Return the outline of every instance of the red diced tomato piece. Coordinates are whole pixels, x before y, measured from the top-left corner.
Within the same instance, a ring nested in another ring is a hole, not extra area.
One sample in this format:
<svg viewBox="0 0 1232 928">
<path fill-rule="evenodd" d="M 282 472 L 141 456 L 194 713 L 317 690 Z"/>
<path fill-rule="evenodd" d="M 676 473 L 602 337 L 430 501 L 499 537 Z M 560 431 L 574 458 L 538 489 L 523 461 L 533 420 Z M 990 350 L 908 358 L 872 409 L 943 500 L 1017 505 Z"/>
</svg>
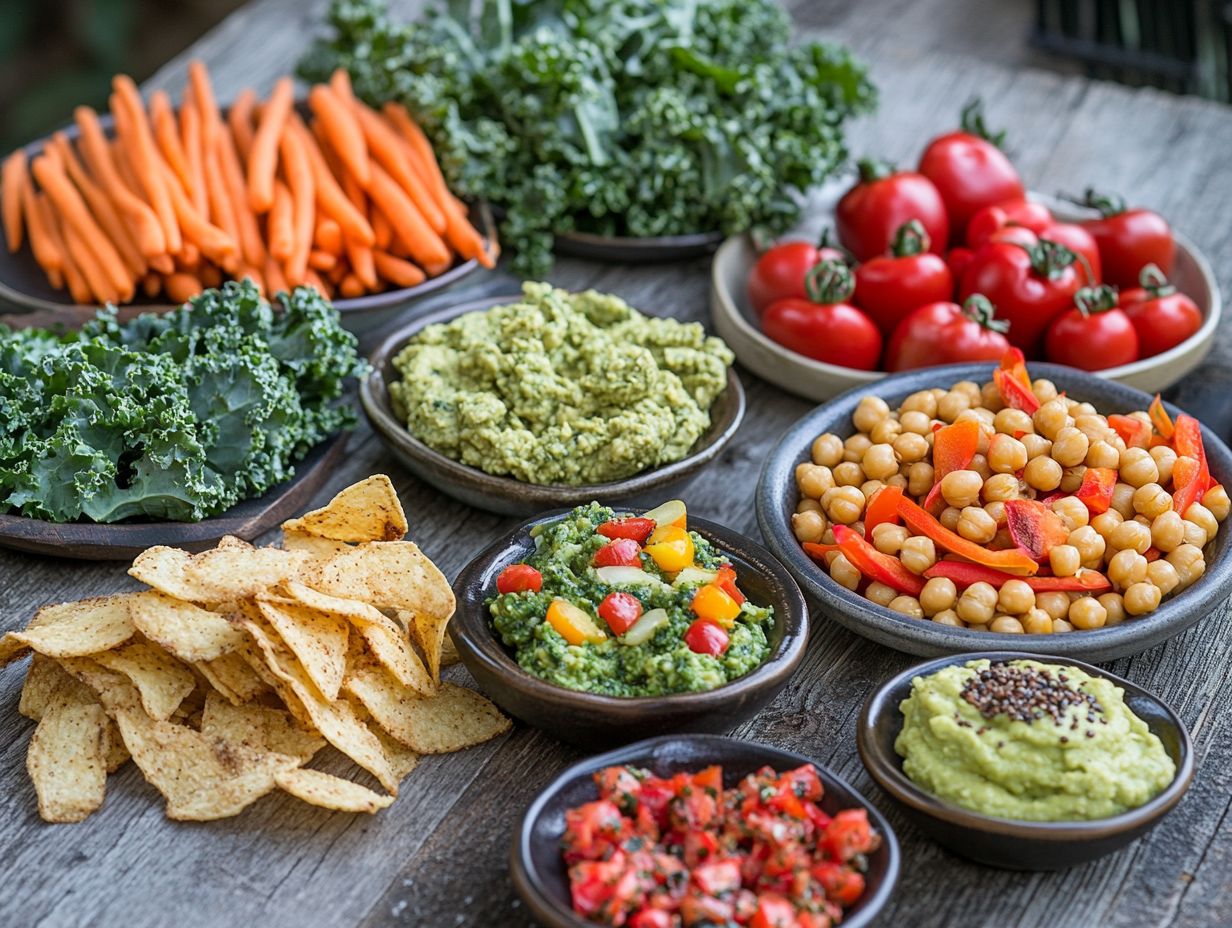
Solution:
<svg viewBox="0 0 1232 928">
<path fill-rule="evenodd" d="M 718 896 L 738 889 L 741 885 L 741 870 L 739 858 L 729 858 L 698 865 L 693 868 L 692 881 L 701 891 L 709 895 Z"/>
<path fill-rule="evenodd" d="M 596 915 L 612 896 L 612 887 L 606 882 L 606 875 L 611 869 L 608 862 L 596 861 L 583 861 L 573 865 L 570 870 L 572 904 L 575 912 L 587 917 Z"/>
<path fill-rule="evenodd" d="M 611 566 L 641 566 L 641 547 L 636 541 L 626 538 L 618 538 L 606 544 L 597 550 L 593 559 L 593 564 L 598 567 Z"/>
<path fill-rule="evenodd" d="M 627 923 L 630 928 L 672 928 L 672 914 L 664 909 L 652 909 L 646 908 L 635 913 Z"/>
<path fill-rule="evenodd" d="M 728 564 L 723 564 L 718 571 L 714 584 L 724 591 L 738 604 L 743 604 L 747 597 L 738 589 L 736 571 Z"/>
<path fill-rule="evenodd" d="M 796 915 L 794 907 L 790 901 L 784 897 L 773 893 L 761 893 L 758 898 L 757 910 L 750 922 L 750 928 L 794 928 Z"/>
<path fill-rule="evenodd" d="M 849 866 L 833 861 L 822 861 L 812 867 L 812 875 L 825 890 L 829 899 L 843 906 L 850 906 L 860 898 L 865 888 L 864 876 Z"/>
<path fill-rule="evenodd" d="M 685 634 L 684 639 L 688 647 L 696 653 L 716 656 L 720 656 L 726 652 L 730 642 L 727 632 L 715 622 L 705 619 L 697 619 L 689 627 Z"/>
<path fill-rule="evenodd" d="M 499 574 L 496 583 L 498 593 L 503 594 L 526 592 L 539 592 L 542 587 L 542 575 L 537 569 L 527 564 L 511 564 Z"/>
<path fill-rule="evenodd" d="M 694 867 L 712 858 L 719 849 L 718 839 L 714 833 L 709 831 L 690 831 L 685 835 L 683 846 L 685 864 L 689 867 Z"/>
<path fill-rule="evenodd" d="M 614 801 L 623 811 L 630 812 L 641 790 L 642 783 L 627 766 L 612 766 L 597 772 L 594 776 L 600 798 Z"/>
<path fill-rule="evenodd" d="M 793 770 L 783 773 L 779 778 L 780 783 L 788 784 L 799 798 L 815 802 L 821 799 L 823 795 L 823 787 L 816 768 L 811 764 L 805 764 Z"/>
<path fill-rule="evenodd" d="M 566 811 L 566 831 L 563 842 L 571 852 L 580 857 L 591 857 L 604 850 L 625 832 L 627 823 L 616 804 L 604 798 Z"/>
<path fill-rule="evenodd" d="M 626 517 L 607 521 L 597 526 L 596 531 L 607 538 L 616 539 L 620 538 L 633 540 L 640 545 L 645 543 L 650 534 L 654 531 L 656 524 L 654 520 L 642 517 Z"/>
<path fill-rule="evenodd" d="M 603 599 L 598 608 L 598 614 L 607 624 L 614 635 L 622 635 L 642 616 L 643 608 L 641 602 L 632 594 L 621 591 L 615 591 L 610 593 Z"/>
<path fill-rule="evenodd" d="M 693 775 L 693 784 L 699 788 L 712 791 L 716 796 L 722 788 L 722 767 L 718 765 L 712 765 Z"/>
<path fill-rule="evenodd" d="M 859 854 L 870 852 L 876 847 L 878 842 L 873 835 L 865 809 L 846 809 L 837 813 L 827 827 L 823 837 L 823 843 L 836 860 L 847 862 Z"/>
</svg>

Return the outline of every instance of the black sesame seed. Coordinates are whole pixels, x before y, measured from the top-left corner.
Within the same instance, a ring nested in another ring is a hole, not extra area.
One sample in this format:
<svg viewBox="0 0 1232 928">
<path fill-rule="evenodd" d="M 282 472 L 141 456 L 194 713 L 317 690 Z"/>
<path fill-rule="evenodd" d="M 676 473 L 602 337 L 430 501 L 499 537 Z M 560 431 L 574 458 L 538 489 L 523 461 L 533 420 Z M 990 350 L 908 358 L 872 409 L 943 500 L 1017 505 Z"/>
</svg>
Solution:
<svg viewBox="0 0 1232 928">
<path fill-rule="evenodd" d="M 1060 726 L 1067 711 L 1075 706 L 1085 708 L 1088 719 L 1093 721 L 1096 714 L 1101 716 L 1100 721 L 1106 725 L 1102 708 L 1093 695 L 1067 685 L 1068 677 L 1064 672 L 1053 675 L 1049 670 L 995 663 L 977 673 L 966 682 L 960 695 L 986 718 L 993 718 L 999 715 L 1028 723 L 1047 717 Z M 1073 718 L 1071 728 L 1077 730 L 1078 720 Z"/>
</svg>

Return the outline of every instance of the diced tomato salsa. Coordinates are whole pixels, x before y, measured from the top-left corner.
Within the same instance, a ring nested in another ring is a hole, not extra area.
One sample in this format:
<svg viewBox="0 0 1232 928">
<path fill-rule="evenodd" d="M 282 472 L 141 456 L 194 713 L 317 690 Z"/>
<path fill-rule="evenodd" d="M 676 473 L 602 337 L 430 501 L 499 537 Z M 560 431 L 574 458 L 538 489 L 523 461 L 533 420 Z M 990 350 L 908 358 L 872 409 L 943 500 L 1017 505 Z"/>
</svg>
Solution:
<svg viewBox="0 0 1232 928">
<path fill-rule="evenodd" d="M 866 856 L 878 848 L 882 839 L 871 828 L 864 808 L 844 809 L 832 817 L 820 808 L 824 788 L 815 768 L 810 764 L 780 774 L 766 766 L 728 790 L 722 787 L 722 769 L 716 766 L 663 779 L 629 766 L 612 766 L 594 774 L 600 798 L 567 811 L 563 854 L 568 865 L 574 911 L 597 924 L 635 928 L 678 928 L 733 924 L 761 928 L 829 928 L 842 922 L 843 912 L 864 894 Z"/>
</svg>

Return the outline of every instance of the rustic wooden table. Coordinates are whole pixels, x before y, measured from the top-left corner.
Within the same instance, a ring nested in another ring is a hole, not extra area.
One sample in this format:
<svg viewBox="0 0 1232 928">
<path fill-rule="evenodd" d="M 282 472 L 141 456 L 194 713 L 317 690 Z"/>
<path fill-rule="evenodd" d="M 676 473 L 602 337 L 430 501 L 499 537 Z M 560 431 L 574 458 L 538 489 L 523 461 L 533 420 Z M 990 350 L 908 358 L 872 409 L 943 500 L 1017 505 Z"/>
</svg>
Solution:
<svg viewBox="0 0 1232 928">
<path fill-rule="evenodd" d="M 110 782 L 106 806 L 83 826 L 53 826 L 39 821 L 23 761 L 32 724 L 16 712 L 21 672 L 12 669 L 0 678 L 0 776 L 6 796 L 0 826 L 4 858 L 0 924 L 34 926 L 376 926 L 522 926 L 530 923 L 507 878 L 506 862 L 512 826 L 537 790 L 582 753 L 526 726 L 473 750 L 422 761 L 391 808 L 373 817 L 332 814 L 277 795 L 266 798 L 240 817 L 205 825 L 166 821 L 158 797 L 130 764 Z M 910 664 L 911 658 L 869 643 L 814 615 L 815 630 L 805 662 L 775 704 L 733 734 L 802 751 L 851 780 L 888 814 L 901 839 L 905 862 L 898 891 L 880 923 L 937 926 L 1231 925 L 1232 897 L 1232 645 L 1226 607 L 1167 644 L 1110 666 L 1175 705 L 1191 730 L 1199 764 L 1197 780 L 1181 806 L 1155 831 L 1116 856 L 1059 874 L 1019 874 L 990 870 L 962 861 L 923 838 L 869 780 L 855 753 L 853 720 L 869 687 Z M 995 123 L 1011 125 L 1013 154 L 1026 179 L 1038 191 L 1079 191 L 1091 182 L 1163 211 L 1214 260 L 1225 293 L 1232 293 L 1229 152 L 1232 148 L 1232 111 L 1219 105 L 991 63 L 997 43 L 1018 48 L 1022 36 L 1004 32 L 1008 20 L 962 0 L 870 0 L 858 5 L 826 0 L 794 0 L 798 23 L 854 46 L 870 62 L 882 95 L 880 111 L 855 127 L 852 149 L 911 162 L 930 133 L 951 126 L 960 105 L 973 92 L 983 94 Z M 189 55 L 208 63 L 223 101 L 250 84 L 266 91 L 276 75 L 289 72 L 319 24 L 324 0 L 258 0 L 235 14 L 149 82 L 178 94 Z M 510 522 L 458 504 L 404 473 L 364 426 L 353 435 L 350 458 L 320 495 L 320 501 L 363 475 L 390 473 L 411 517 L 412 536 L 451 576 Z M 737 439 L 687 495 L 692 511 L 757 536 L 751 493 L 767 448 L 808 406 L 745 374 L 749 414 Z M 709 262 L 657 267 L 602 266 L 573 260 L 559 262 L 552 279 L 561 286 L 612 291 L 650 311 L 706 321 Z M 123 564 L 57 561 L 0 552 L 0 628 L 18 628 L 40 604 L 129 588 Z M 1232 380 L 1232 334 L 1223 332 L 1211 359 L 1172 394 L 1228 436 L 1232 407 L 1221 387 Z M 511 290 L 517 282 L 497 273 L 449 299 Z M 955 51 L 965 41 L 982 59 Z"/>
</svg>

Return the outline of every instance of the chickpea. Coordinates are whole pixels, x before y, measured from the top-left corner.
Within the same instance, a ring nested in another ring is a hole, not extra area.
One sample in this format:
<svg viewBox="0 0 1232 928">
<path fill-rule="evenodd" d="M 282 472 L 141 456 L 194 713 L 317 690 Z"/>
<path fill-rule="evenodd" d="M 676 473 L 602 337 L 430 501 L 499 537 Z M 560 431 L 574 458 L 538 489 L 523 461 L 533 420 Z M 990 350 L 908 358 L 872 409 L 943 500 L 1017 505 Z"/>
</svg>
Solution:
<svg viewBox="0 0 1232 928">
<path fill-rule="evenodd" d="M 859 488 L 866 500 L 870 499 L 873 495 L 885 486 L 883 481 L 875 479 L 871 479 L 860 485 Z"/>
<path fill-rule="evenodd" d="M 1149 454 L 1155 462 L 1159 476 L 1157 482 L 1164 486 L 1172 480 L 1173 469 L 1177 456 L 1176 452 L 1170 447 L 1166 445 L 1162 445 L 1149 449 Z"/>
<path fill-rule="evenodd" d="M 972 457 L 967 469 L 973 471 L 979 475 L 982 481 L 989 479 L 993 474 L 985 455 L 978 453 Z"/>
<path fill-rule="evenodd" d="M 862 456 L 861 464 L 865 475 L 872 480 L 883 480 L 898 472 L 899 464 L 893 448 L 890 444 L 872 444 Z"/>
<path fill-rule="evenodd" d="M 1131 519 L 1136 515 L 1133 503 L 1133 498 L 1136 488 L 1124 482 L 1118 482 L 1114 487 L 1109 509 L 1116 512 L 1126 520 Z"/>
<path fill-rule="evenodd" d="M 831 433 L 823 433 L 814 440 L 811 449 L 812 462 L 818 465 L 831 468 L 841 462 L 843 458 L 843 442 L 838 436 Z"/>
<path fill-rule="evenodd" d="M 1166 559 L 1176 569 L 1180 582 L 1178 589 L 1183 589 L 1190 585 L 1202 576 L 1205 571 L 1205 561 L 1201 548 L 1188 544 L 1183 544 L 1167 555 Z"/>
<path fill-rule="evenodd" d="M 875 444 L 891 444 L 901 433 L 901 426 L 896 418 L 886 418 L 880 422 L 868 433 L 871 441 Z"/>
<path fill-rule="evenodd" d="M 1161 591 L 1152 584 L 1147 582 L 1140 582 L 1132 585 L 1123 593 L 1123 600 L 1125 611 L 1128 615 L 1134 616 L 1146 614 L 1157 609 L 1161 601 Z"/>
<path fill-rule="evenodd" d="M 995 432 L 995 411 L 981 406 L 974 409 L 973 412 L 981 424 L 983 428 L 989 432 Z"/>
<path fill-rule="evenodd" d="M 1054 574 L 1059 577 L 1065 577 L 1074 576 L 1081 567 L 1081 557 L 1077 548 L 1067 544 L 1053 545 L 1049 552 L 1049 562 Z"/>
<path fill-rule="evenodd" d="M 852 461 L 844 461 L 833 468 L 832 473 L 835 484 L 839 487 L 859 487 L 867 478 L 860 464 Z"/>
<path fill-rule="evenodd" d="M 1052 442 L 1042 436 L 1035 434 L 1022 435 L 1020 439 L 1027 451 L 1028 460 L 1044 455 L 1050 455 L 1051 452 Z"/>
<path fill-rule="evenodd" d="M 936 563 L 937 557 L 934 542 L 925 536 L 913 536 L 905 540 L 901 547 L 899 555 L 904 567 L 916 575 L 921 574 Z"/>
<path fill-rule="evenodd" d="M 863 537 L 865 534 L 865 526 L 863 520 L 859 520 L 850 524 L 849 528 L 856 533 Z"/>
<path fill-rule="evenodd" d="M 818 499 L 806 497 L 802 497 L 797 504 L 796 513 L 813 512 L 821 513 L 821 507 Z"/>
<path fill-rule="evenodd" d="M 1021 618 L 1024 629 L 1027 634 L 1051 634 L 1053 630 L 1053 618 L 1045 611 L 1038 608 L 1033 608 Z"/>
<path fill-rule="evenodd" d="M 1039 434 L 1048 439 L 1054 439 L 1057 434 L 1070 423 L 1067 406 L 1063 399 L 1058 398 L 1043 403 L 1035 412 L 1032 418 L 1035 429 Z"/>
<path fill-rule="evenodd" d="M 1053 633 L 1058 634 L 1070 632 L 1074 630 L 1074 625 L 1063 619 L 1053 619 Z"/>
<path fill-rule="evenodd" d="M 948 423 L 952 423 L 960 414 L 971 408 L 971 398 L 966 394 L 957 390 L 951 390 L 938 400 L 936 414 L 938 418 Z"/>
<path fill-rule="evenodd" d="M 996 589 L 989 584 L 981 581 L 973 584 L 965 590 L 959 598 L 956 610 L 959 617 L 969 624 L 978 625 L 986 625 L 992 620 L 998 596 Z"/>
<path fill-rule="evenodd" d="M 924 618 L 924 613 L 918 600 L 913 597 L 905 595 L 899 595 L 888 604 L 888 608 L 896 612 L 916 618 L 920 619 Z"/>
<path fill-rule="evenodd" d="M 984 482 L 983 478 L 975 470 L 958 470 L 945 475 L 940 482 L 941 494 L 949 505 L 960 509 L 964 507 L 975 505 L 978 501 Z"/>
<path fill-rule="evenodd" d="M 916 410 L 909 410 L 900 415 L 900 423 L 904 432 L 914 433 L 923 436 L 931 431 L 931 417 L 923 412 Z"/>
<path fill-rule="evenodd" d="M 1120 454 L 1115 447 L 1106 441 L 1100 439 L 1090 443 L 1084 462 L 1089 467 L 1094 467 L 1114 469 L 1119 467 Z"/>
<path fill-rule="evenodd" d="M 1112 431 L 1108 425 L 1106 417 L 1098 414 L 1080 414 L 1072 412 L 1075 418 L 1074 427 L 1083 434 L 1091 441 L 1106 440 Z"/>
<path fill-rule="evenodd" d="M 970 400 L 972 406 L 978 405 L 981 395 L 981 389 L 979 384 L 969 380 L 956 382 L 951 388 L 952 391 L 966 394 Z"/>
<path fill-rule="evenodd" d="M 1148 483 L 1135 490 L 1132 499 L 1134 511 L 1152 520 L 1163 513 L 1172 509 L 1172 498 L 1158 483 Z"/>
<path fill-rule="evenodd" d="M 914 432 L 906 431 L 893 440 L 893 450 L 901 461 L 907 463 L 914 463 L 922 460 L 928 456 L 930 449 L 928 442 L 922 435 Z"/>
<path fill-rule="evenodd" d="M 830 521 L 846 525 L 850 525 L 860 519 L 863 513 L 866 500 L 864 496 L 856 486 L 841 486 L 830 490 L 822 500 L 822 504 Z"/>
<path fill-rule="evenodd" d="M 1073 467 L 1084 462 L 1089 448 L 1089 441 L 1088 436 L 1076 428 L 1066 427 L 1059 430 L 1054 438 L 1050 456 L 1064 467 Z"/>
<path fill-rule="evenodd" d="M 1106 540 L 1113 529 L 1124 521 L 1120 513 L 1111 509 L 1093 517 L 1089 523 Z"/>
<path fill-rule="evenodd" d="M 1137 488 L 1149 483 L 1155 483 L 1159 481 L 1159 472 L 1154 459 L 1146 449 L 1136 448 L 1128 448 L 1121 454 L 1119 466 L 1119 479 L 1133 488 Z"/>
<path fill-rule="evenodd" d="M 1062 520 L 1071 531 L 1080 527 L 1087 527 L 1090 519 L 1089 509 L 1076 497 L 1063 497 L 1053 502 L 1051 508 Z"/>
<path fill-rule="evenodd" d="M 1021 410 L 1007 407 L 997 412 L 994 418 L 994 427 L 997 433 L 1013 436 L 1018 433 L 1033 433 L 1036 429 L 1031 415 Z"/>
<path fill-rule="evenodd" d="M 1180 575 L 1174 566 L 1166 560 L 1160 559 L 1148 563 L 1146 581 L 1151 583 L 1159 589 L 1161 594 L 1166 596 L 1178 587 L 1180 583 Z"/>
<path fill-rule="evenodd" d="M 820 499 L 827 490 L 831 489 L 836 485 L 833 473 L 829 467 L 813 464 L 805 462 L 797 466 L 795 474 L 800 491 L 804 496 L 816 499 Z"/>
<path fill-rule="evenodd" d="M 905 491 L 908 487 L 908 479 L 900 473 L 892 476 L 885 481 L 886 485 L 894 486 Z"/>
<path fill-rule="evenodd" d="M 919 596 L 920 603 L 926 615 L 932 617 L 941 612 L 952 609 L 957 600 L 957 591 L 956 586 L 952 580 L 942 577 L 933 577 L 926 582 Z"/>
<path fill-rule="evenodd" d="M 955 507 L 947 506 L 942 512 L 939 519 L 943 526 L 952 531 L 957 532 L 959 523 L 961 519 L 961 510 Z"/>
<path fill-rule="evenodd" d="M 1053 382 L 1047 379 L 1042 378 L 1038 378 L 1032 382 L 1032 391 L 1041 404 L 1053 400 L 1058 396 L 1058 392 L 1057 388 Z"/>
<path fill-rule="evenodd" d="M 937 415 L 937 397 L 930 391 L 917 391 L 910 395 L 900 404 L 900 414 L 909 411 L 921 411 L 931 419 Z"/>
<path fill-rule="evenodd" d="M 1076 402 L 1070 409 L 1070 414 L 1076 418 L 1080 416 L 1098 416 L 1097 410 L 1090 402 Z"/>
<path fill-rule="evenodd" d="M 1090 563 L 1097 564 L 1102 563 L 1102 559 L 1106 549 L 1105 539 L 1091 525 L 1083 525 L 1071 530 L 1066 543 L 1076 548 L 1084 566 Z"/>
<path fill-rule="evenodd" d="M 1007 615 L 996 615 L 988 627 L 989 632 L 1004 634 L 1025 634 L 1025 628 L 1021 621 L 1015 617 Z"/>
<path fill-rule="evenodd" d="M 955 610 L 951 609 L 946 609 L 932 616 L 931 621 L 941 625 L 963 628 L 967 626 L 960 618 Z"/>
<path fill-rule="evenodd" d="M 844 461 L 857 463 L 861 461 L 863 456 L 873 443 L 869 435 L 862 433 L 856 433 L 848 438 L 844 443 Z"/>
<path fill-rule="evenodd" d="M 889 523 L 881 523 L 874 528 L 872 534 L 872 540 L 875 548 L 882 553 L 890 555 L 897 555 L 904 541 L 910 536 L 905 527 Z"/>
<path fill-rule="evenodd" d="M 890 416 L 890 410 L 887 403 L 879 397 L 874 395 L 867 395 L 861 399 L 853 415 L 853 425 L 862 432 L 868 432 L 878 423 Z"/>
<path fill-rule="evenodd" d="M 1075 628 L 1086 630 L 1104 627 L 1108 617 L 1108 611 L 1093 597 L 1085 596 L 1072 603 L 1068 619 Z"/>
<path fill-rule="evenodd" d="M 1063 592 L 1045 592 L 1036 594 L 1036 607 L 1045 611 L 1054 619 L 1065 619 L 1070 608 L 1070 598 Z"/>
<path fill-rule="evenodd" d="M 897 591 L 890 586 L 877 582 L 872 582 L 866 589 L 864 594 L 866 598 L 882 606 L 889 606 L 899 595 Z"/>
<path fill-rule="evenodd" d="M 1209 509 L 1201 503 L 1196 502 L 1191 504 L 1184 514 L 1185 521 L 1199 526 L 1205 534 L 1205 541 L 1209 542 L 1218 534 L 1219 522 Z"/>
<path fill-rule="evenodd" d="M 1146 527 L 1135 520 L 1124 521 L 1110 532 L 1106 540 L 1109 546 L 1116 551 L 1127 550 L 1132 550 L 1141 555 L 1151 546 L 1151 531 Z"/>
<path fill-rule="evenodd" d="M 829 526 L 823 535 L 822 540 L 822 544 L 828 545 L 832 545 L 836 544 L 836 540 L 834 536 L 833 526 Z"/>
<path fill-rule="evenodd" d="M 1152 544 L 1164 552 L 1171 552 L 1184 543 L 1185 527 L 1184 522 L 1179 513 L 1169 510 L 1159 515 L 1152 521 L 1151 530 Z"/>
<path fill-rule="evenodd" d="M 1206 491 L 1201 501 L 1203 506 L 1209 511 L 1218 522 L 1222 522 L 1228 518 L 1229 513 L 1232 509 L 1232 503 L 1226 490 L 1222 485 L 1216 485 Z"/>
<path fill-rule="evenodd" d="M 1002 502 L 1018 498 L 1020 487 L 1017 477 L 1010 473 L 998 473 L 985 480 L 981 493 L 983 499 L 987 502 Z"/>
<path fill-rule="evenodd" d="M 1107 616 L 1105 623 L 1105 627 L 1117 625 L 1124 621 L 1126 617 L 1122 596 L 1118 593 L 1111 592 L 1100 595 L 1097 599 L 1100 605 L 1104 607 Z"/>
<path fill-rule="evenodd" d="M 1000 391 L 994 381 L 985 382 L 981 387 L 981 397 L 978 405 L 995 413 L 1003 408 L 1004 405 L 1001 398 Z"/>
<path fill-rule="evenodd" d="M 1006 550 L 1015 547 L 1015 543 L 1006 526 L 1002 525 L 998 529 L 997 535 L 994 538 L 987 546 L 992 550 Z"/>
<path fill-rule="evenodd" d="M 986 544 L 994 538 L 998 528 L 997 521 L 980 506 L 968 506 L 961 510 L 959 520 L 955 531 L 965 539 L 980 544 Z"/>
<path fill-rule="evenodd" d="M 989 468 L 995 473 L 1005 475 L 1011 475 L 1025 467 L 1028 457 L 1026 446 L 1019 440 L 1007 434 L 997 433 L 990 441 L 987 457 Z"/>
<path fill-rule="evenodd" d="M 819 543 L 826 530 L 826 521 L 818 511 L 805 511 L 807 512 L 793 514 L 791 518 L 793 532 L 798 541 L 803 542 Z"/>
<path fill-rule="evenodd" d="M 1185 519 L 1182 524 L 1184 533 L 1184 543 L 1200 548 L 1204 547 L 1207 541 L 1207 536 L 1205 531 L 1199 524 Z"/>
<path fill-rule="evenodd" d="M 1148 563 L 1143 555 L 1129 548 L 1119 551 L 1109 559 L 1107 570 L 1108 579 L 1121 590 L 1125 590 L 1134 584 L 1142 582 L 1146 579 Z"/>
<path fill-rule="evenodd" d="M 998 594 L 997 608 L 1000 612 L 1012 615 L 1023 615 L 1035 608 L 1036 604 L 1036 596 L 1031 587 L 1024 581 L 1015 579 L 1007 581 L 1003 584 Z"/>
<path fill-rule="evenodd" d="M 925 496 L 931 489 L 935 481 L 935 472 L 933 466 L 926 462 L 921 461 L 910 465 L 907 475 L 908 484 L 907 489 L 908 493 L 914 497 Z"/>
<path fill-rule="evenodd" d="M 1006 507 L 1004 502 L 998 501 L 994 501 L 985 504 L 984 511 L 993 519 L 997 526 L 998 530 L 1006 526 Z"/>
<path fill-rule="evenodd" d="M 1050 491 L 1056 489 L 1060 484 L 1062 477 L 1062 466 L 1050 457 L 1040 456 L 1029 461 L 1024 469 L 1023 478 L 1030 487 L 1042 491 Z"/>
<path fill-rule="evenodd" d="M 840 585 L 854 592 L 858 587 L 862 578 L 860 573 L 846 558 L 840 551 L 830 565 L 830 576 Z"/>
<path fill-rule="evenodd" d="M 1063 468 L 1059 489 L 1063 492 L 1068 493 L 1076 493 L 1081 486 L 1085 476 L 1086 468 L 1085 464 L 1072 467 L 1067 467 Z"/>
</svg>

